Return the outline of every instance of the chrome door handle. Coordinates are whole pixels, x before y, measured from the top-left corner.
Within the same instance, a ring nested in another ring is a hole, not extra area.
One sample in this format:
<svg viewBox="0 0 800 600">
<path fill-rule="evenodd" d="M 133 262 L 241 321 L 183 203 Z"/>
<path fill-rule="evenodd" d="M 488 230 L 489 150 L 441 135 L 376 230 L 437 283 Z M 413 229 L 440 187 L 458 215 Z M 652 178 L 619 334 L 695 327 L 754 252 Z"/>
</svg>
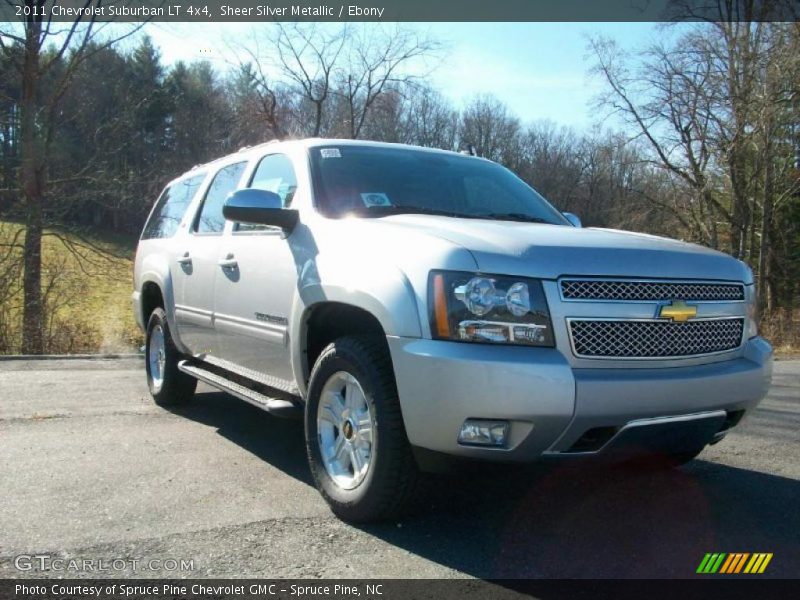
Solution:
<svg viewBox="0 0 800 600">
<path fill-rule="evenodd" d="M 178 263 L 182 265 L 191 264 L 192 260 L 190 255 L 187 251 L 184 255 L 180 256 L 176 259 Z"/>
<path fill-rule="evenodd" d="M 218 261 L 218 265 L 225 269 L 232 269 L 237 267 L 238 263 L 235 259 L 233 254 L 228 254 L 225 258 Z"/>
</svg>

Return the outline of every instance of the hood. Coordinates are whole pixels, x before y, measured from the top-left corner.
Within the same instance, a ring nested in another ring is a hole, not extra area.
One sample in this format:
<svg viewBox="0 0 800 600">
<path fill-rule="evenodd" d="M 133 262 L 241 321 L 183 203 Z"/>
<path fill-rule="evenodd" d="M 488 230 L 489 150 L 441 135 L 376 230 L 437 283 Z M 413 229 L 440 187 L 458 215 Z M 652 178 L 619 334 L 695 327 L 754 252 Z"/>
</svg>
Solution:
<svg viewBox="0 0 800 600">
<path fill-rule="evenodd" d="M 697 245 L 651 235 L 615 230 L 475 219 L 462 219 L 424 215 L 397 215 L 368 221 L 371 225 L 398 233 L 402 230 L 437 237 L 463 247 L 473 255 L 480 271 L 487 273 L 526 276 L 547 279 L 556 279 L 562 276 L 597 276 L 724 280 L 752 283 L 752 276 L 748 266 L 726 254 Z"/>
</svg>

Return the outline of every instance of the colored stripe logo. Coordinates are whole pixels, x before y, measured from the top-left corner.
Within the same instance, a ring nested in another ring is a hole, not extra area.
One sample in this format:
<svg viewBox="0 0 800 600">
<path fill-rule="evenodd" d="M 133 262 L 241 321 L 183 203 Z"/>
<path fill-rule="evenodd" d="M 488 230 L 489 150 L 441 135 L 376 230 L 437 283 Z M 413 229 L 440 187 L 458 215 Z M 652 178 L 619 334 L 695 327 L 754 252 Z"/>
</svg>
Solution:
<svg viewBox="0 0 800 600">
<path fill-rule="evenodd" d="M 773 556 L 773 553 L 706 553 L 696 571 L 699 574 L 738 574 L 742 573 L 749 574 L 759 574 L 764 573 Z"/>
</svg>

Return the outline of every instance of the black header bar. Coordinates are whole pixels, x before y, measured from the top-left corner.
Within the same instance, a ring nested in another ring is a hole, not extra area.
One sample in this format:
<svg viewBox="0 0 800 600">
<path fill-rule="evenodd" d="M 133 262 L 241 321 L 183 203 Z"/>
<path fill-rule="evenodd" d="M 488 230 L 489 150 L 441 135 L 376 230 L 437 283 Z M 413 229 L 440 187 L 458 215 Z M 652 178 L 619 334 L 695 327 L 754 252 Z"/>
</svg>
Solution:
<svg viewBox="0 0 800 600">
<path fill-rule="evenodd" d="M 26 7 L 25 0 L 3 0 L 0 4 L 0 21 L 19 21 L 28 18 L 57 21 L 73 21 L 78 17 L 99 21 L 217 22 L 311 21 L 318 22 L 660 22 L 677 21 L 797 21 L 799 3 L 795 0 L 333 0 L 123 0 L 48 0 L 41 9 Z"/>
</svg>

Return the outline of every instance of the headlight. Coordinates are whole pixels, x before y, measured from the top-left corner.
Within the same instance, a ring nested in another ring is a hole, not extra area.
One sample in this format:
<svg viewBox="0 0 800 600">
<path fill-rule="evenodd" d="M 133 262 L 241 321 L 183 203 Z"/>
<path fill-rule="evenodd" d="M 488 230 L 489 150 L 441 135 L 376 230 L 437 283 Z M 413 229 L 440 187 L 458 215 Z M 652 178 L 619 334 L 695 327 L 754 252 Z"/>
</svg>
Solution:
<svg viewBox="0 0 800 600">
<path fill-rule="evenodd" d="M 747 286 L 747 295 L 748 299 L 747 312 L 747 325 L 748 329 L 747 334 L 747 338 L 750 339 L 758 335 L 758 321 L 757 298 L 755 286 Z"/>
<path fill-rule="evenodd" d="M 549 313 L 541 282 L 537 280 L 504 276 L 482 275 L 465 272 L 432 271 L 430 276 L 429 287 L 429 299 L 431 330 L 434 338 L 460 341 L 554 347 L 554 340 Z"/>
</svg>

